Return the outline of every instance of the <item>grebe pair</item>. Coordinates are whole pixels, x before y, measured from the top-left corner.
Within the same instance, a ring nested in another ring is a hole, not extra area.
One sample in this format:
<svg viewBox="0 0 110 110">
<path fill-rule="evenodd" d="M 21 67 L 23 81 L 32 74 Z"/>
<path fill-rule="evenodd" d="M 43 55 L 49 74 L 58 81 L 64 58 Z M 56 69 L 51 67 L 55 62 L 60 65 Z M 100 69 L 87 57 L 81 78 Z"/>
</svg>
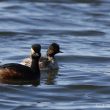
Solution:
<svg viewBox="0 0 110 110">
<path fill-rule="evenodd" d="M 48 46 L 47 52 L 45 57 L 41 57 L 39 61 L 39 66 L 40 70 L 48 70 L 59 69 L 58 64 L 55 58 L 55 55 L 58 53 L 63 53 L 60 51 L 60 47 L 57 43 L 54 43 L 50 44 L 49 48 Z M 30 67 L 31 65 L 32 60 L 30 56 L 29 58 L 24 59 L 21 63 L 22 64 Z"/>
<path fill-rule="evenodd" d="M 40 60 L 41 54 L 41 45 L 37 44 L 32 45 L 31 50 L 31 55 L 29 63 L 30 64 L 28 68 L 28 66 L 26 66 L 27 62 L 25 65 L 14 63 L 5 64 L 1 66 L 0 67 L 0 79 L 4 79 L 9 80 L 11 79 L 14 80 L 12 79 L 17 80 L 40 80 L 40 70 L 39 66 L 44 67 L 42 66 L 47 66 L 48 68 L 49 64 L 51 67 L 51 61 L 52 63 L 56 61 L 55 60 L 54 55 L 60 52 L 60 49 L 58 44 L 54 43 L 52 43 L 49 47 L 47 51 L 47 56 L 46 58 L 42 57 Z"/>
</svg>

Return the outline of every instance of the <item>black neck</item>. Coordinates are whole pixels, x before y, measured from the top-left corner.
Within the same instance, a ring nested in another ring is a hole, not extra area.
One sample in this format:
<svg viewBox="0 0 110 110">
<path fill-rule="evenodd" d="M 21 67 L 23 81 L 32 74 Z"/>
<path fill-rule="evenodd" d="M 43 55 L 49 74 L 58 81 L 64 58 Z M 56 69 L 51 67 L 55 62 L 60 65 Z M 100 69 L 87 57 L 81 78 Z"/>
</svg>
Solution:
<svg viewBox="0 0 110 110">
<path fill-rule="evenodd" d="M 31 67 L 34 72 L 37 76 L 38 77 L 40 78 L 40 74 L 39 63 L 39 58 L 36 58 L 32 56 L 32 60 Z"/>
</svg>

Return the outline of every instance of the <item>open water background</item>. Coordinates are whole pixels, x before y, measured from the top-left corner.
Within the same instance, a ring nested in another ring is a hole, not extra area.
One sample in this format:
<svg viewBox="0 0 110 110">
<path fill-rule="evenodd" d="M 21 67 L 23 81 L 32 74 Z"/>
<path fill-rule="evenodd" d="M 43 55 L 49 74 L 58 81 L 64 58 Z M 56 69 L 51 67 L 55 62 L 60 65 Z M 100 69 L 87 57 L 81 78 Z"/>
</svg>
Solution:
<svg viewBox="0 0 110 110">
<path fill-rule="evenodd" d="M 42 53 L 46 54 L 45 53 L 49 44 L 53 42 L 60 44 L 61 50 L 65 53 L 59 54 L 56 57 L 60 68 L 58 72 L 53 71 L 49 72 L 45 72 L 45 77 L 41 78 L 41 82 L 39 86 L 27 85 L 20 85 L 0 84 L 0 109 L 3 110 L 66 110 L 110 110 L 110 0 L 1 0 L 0 3 L 0 60 L 1 64 L 13 62 L 20 63 L 25 57 L 29 55 L 31 44 L 36 43 L 40 43 L 42 46 Z"/>
</svg>

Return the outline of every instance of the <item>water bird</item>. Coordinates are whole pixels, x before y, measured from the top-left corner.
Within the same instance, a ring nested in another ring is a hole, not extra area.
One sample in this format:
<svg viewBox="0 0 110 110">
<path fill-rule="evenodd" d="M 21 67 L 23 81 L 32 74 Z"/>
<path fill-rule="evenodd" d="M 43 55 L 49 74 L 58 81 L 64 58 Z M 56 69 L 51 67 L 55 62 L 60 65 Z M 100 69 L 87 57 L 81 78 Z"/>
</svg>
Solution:
<svg viewBox="0 0 110 110">
<path fill-rule="evenodd" d="M 53 44 L 50 44 L 47 50 L 46 55 L 46 56 L 40 58 L 39 62 L 39 66 L 40 70 L 46 70 L 59 69 L 58 64 L 55 58 L 55 55 L 58 53 L 63 53 L 60 51 L 60 47 L 59 44 L 55 43 L 51 43 Z M 30 67 L 31 65 L 32 60 L 31 57 L 27 57 L 29 58 L 25 58 L 21 63 L 22 64 Z"/>
<path fill-rule="evenodd" d="M 16 63 L 11 63 L 5 64 L 0 66 L 0 80 L 37 80 L 35 79 L 40 80 L 40 74 L 39 65 L 38 63 L 41 56 L 41 51 L 40 53 L 41 49 L 41 45 L 39 44 L 33 44 L 31 48 L 31 56 L 32 62 L 30 67 L 28 67 L 24 65 Z"/>
</svg>

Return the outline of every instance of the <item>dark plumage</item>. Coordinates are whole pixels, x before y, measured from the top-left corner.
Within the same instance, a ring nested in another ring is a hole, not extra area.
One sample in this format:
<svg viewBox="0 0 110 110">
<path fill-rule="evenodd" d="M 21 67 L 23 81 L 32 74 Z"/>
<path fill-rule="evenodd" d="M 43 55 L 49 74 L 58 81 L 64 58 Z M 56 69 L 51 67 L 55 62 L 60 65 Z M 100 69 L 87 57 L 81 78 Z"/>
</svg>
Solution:
<svg viewBox="0 0 110 110">
<path fill-rule="evenodd" d="M 28 67 L 20 64 L 14 63 L 5 64 L 1 66 L 0 67 L 0 79 L 13 80 L 11 79 L 16 80 L 33 80 L 38 79 L 38 80 L 40 79 L 40 75 L 39 64 L 38 65 L 39 59 L 41 55 L 40 50 L 41 52 L 41 46 L 38 44 L 34 44 L 33 46 L 32 44 L 31 53 L 31 58 L 32 60 L 31 67 Z"/>
</svg>

